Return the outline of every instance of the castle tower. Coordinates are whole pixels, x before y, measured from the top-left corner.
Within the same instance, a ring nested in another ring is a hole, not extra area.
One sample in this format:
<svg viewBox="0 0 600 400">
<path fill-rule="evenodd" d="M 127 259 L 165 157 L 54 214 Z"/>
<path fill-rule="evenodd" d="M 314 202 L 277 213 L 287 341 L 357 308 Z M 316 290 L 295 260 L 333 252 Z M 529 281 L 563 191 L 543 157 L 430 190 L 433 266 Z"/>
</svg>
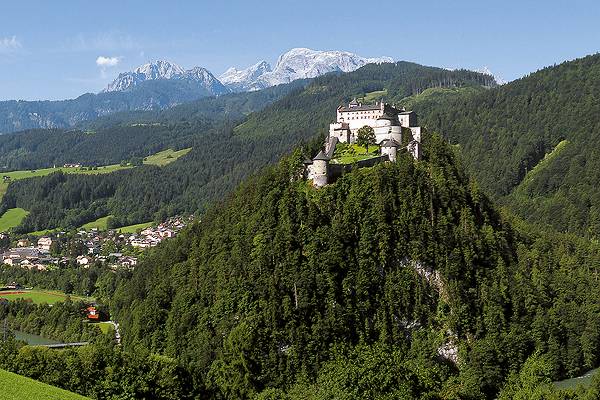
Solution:
<svg viewBox="0 0 600 400">
<path fill-rule="evenodd" d="M 325 186 L 328 182 L 328 169 L 329 159 L 322 150 L 317 155 L 313 160 L 311 171 L 311 175 L 314 187 L 320 187 Z"/>
<path fill-rule="evenodd" d="M 388 139 L 383 142 L 380 148 L 381 155 L 387 155 L 390 162 L 396 162 L 397 158 L 397 151 L 400 144 L 393 139 Z"/>
<path fill-rule="evenodd" d="M 412 155 L 414 159 L 419 160 L 421 159 L 421 143 L 415 140 L 413 140 L 408 144 L 407 148 L 408 152 Z"/>
<path fill-rule="evenodd" d="M 399 143 L 402 141 L 401 128 L 400 124 L 396 116 L 386 112 L 376 120 L 376 125 L 374 130 L 376 137 L 376 142 L 379 143 L 383 141 L 388 139 L 392 139 Z"/>
</svg>

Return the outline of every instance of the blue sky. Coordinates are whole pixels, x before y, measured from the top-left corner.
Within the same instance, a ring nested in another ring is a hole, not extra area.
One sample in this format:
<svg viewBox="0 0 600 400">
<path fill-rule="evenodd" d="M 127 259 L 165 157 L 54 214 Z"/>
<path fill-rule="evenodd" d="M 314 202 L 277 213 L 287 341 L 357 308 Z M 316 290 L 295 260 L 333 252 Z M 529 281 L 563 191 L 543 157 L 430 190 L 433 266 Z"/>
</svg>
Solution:
<svg viewBox="0 0 600 400">
<path fill-rule="evenodd" d="M 596 1 L 425 1 L 284 0 L 242 1 L 147 1 L 129 0 L 76 1 L 20 0 L 3 2 L 0 6 L 0 99 L 59 99 L 76 97 L 82 93 L 99 91 L 120 72 L 155 59 L 167 59 L 185 67 L 204 66 L 217 76 L 230 66 L 245 67 L 262 59 L 274 63 L 278 55 L 293 47 L 306 47 L 323 50 L 344 50 L 371 57 L 384 55 L 428 65 L 477 69 L 486 66 L 503 79 L 512 80 L 543 67 L 600 51 L 600 4 Z M 97 65 L 98 57 L 116 58 L 115 65 Z"/>
</svg>

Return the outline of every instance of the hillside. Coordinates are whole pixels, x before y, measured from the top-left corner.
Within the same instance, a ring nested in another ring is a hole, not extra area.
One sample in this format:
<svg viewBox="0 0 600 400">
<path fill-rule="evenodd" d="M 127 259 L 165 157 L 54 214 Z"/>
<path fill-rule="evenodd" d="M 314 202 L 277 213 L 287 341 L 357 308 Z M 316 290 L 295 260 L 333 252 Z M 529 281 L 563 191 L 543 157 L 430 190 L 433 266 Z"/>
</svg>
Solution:
<svg viewBox="0 0 600 400">
<path fill-rule="evenodd" d="M 426 127 L 443 133 L 451 143 L 458 144 L 465 164 L 485 190 L 528 221 L 549 225 L 559 231 L 568 231 L 600 239 L 600 195 L 597 184 L 600 180 L 600 154 L 597 144 L 600 137 L 600 121 L 598 117 L 600 82 L 600 54 L 587 57 L 546 68 L 516 81 L 487 91 L 460 93 L 455 96 L 434 96 L 406 99 L 420 115 Z M 549 158 L 543 159 L 552 154 L 561 142 L 563 146 Z"/>
<path fill-rule="evenodd" d="M 280 98 L 306 85 L 307 81 L 298 81 L 287 85 L 281 85 L 258 92 L 234 94 L 208 98 L 185 104 L 163 111 L 149 112 L 129 112 L 117 113 L 83 124 L 77 129 L 70 130 L 56 129 L 36 129 L 0 136 L 0 170 L 5 171 L 46 168 L 67 163 L 77 163 L 89 166 L 113 164 L 136 157 L 144 157 L 167 148 L 179 148 L 190 147 L 204 135 L 221 131 L 231 125 L 242 120 L 246 114 L 260 110 Z"/>
<path fill-rule="evenodd" d="M 180 160 L 164 168 L 142 168 L 99 177 L 68 176 L 20 181 L 11 186 L 0 207 L 5 209 L 21 207 L 32 212 L 26 220 L 28 231 L 72 226 L 74 219 L 80 225 L 98 218 L 97 209 L 115 216 L 114 221 L 120 226 L 143 222 L 178 213 L 194 213 L 203 211 L 211 201 L 222 198 L 242 181 L 265 166 L 271 164 L 300 144 L 319 145 L 339 105 L 357 96 L 386 88 L 391 96 L 403 98 L 433 87 L 457 87 L 493 85 L 493 77 L 469 71 L 451 71 L 404 62 L 394 64 L 368 65 L 348 74 L 328 74 L 312 81 L 290 84 L 295 86 L 279 86 L 262 91 L 221 97 L 216 100 L 201 100 L 197 103 L 208 102 L 218 110 L 230 110 L 232 105 L 239 104 L 237 109 L 251 112 L 237 125 L 226 118 L 207 123 L 215 129 L 196 130 L 195 126 L 206 117 L 205 109 L 186 104 L 164 112 L 168 121 L 174 121 L 169 127 L 157 126 L 155 130 L 167 132 L 159 137 L 169 139 L 160 145 L 166 147 L 193 146 L 193 150 Z M 125 127 L 120 123 L 105 129 L 123 138 L 115 152 L 140 145 L 130 133 L 137 132 L 145 138 L 155 129 L 147 126 Z M 103 149 L 113 141 L 105 141 L 96 148 Z M 97 146 L 83 147 L 92 155 Z M 182 140 L 192 134 L 192 143 Z M 71 158 L 72 152 L 61 146 Z M 177 139 L 178 146 L 168 144 Z M 156 139 L 148 140 L 148 147 Z M 54 199 L 49 205 L 47 199 Z"/>
<path fill-rule="evenodd" d="M 0 389 L 2 393 L 2 398 L 6 400 L 83 400 L 88 398 L 77 394 L 42 383 L 29 378 L 23 377 L 13 373 L 5 371 L 0 369 Z"/>
<path fill-rule="evenodd" d="M 375 398 L 494 398 L 510 374 L 517 373 L 528 357 L 544 352 L 551 377 L 571 376 L 598 364 L 600 322 L 594 311 L 599 288 L 587 270 L 600 260 L 600 248 L 565 236 L 540 238 L 536 233 L 503 220 L 488 199 L 462 171 L 450 147 L 433 134 L 424 141 L 424 159 L 417 163 L 407 156 L 395 164 L 383 164 L 346 174 L 335 183 L 317 191 L 297 176 L 303 158 L 299 152 L 242 185 L 232 196 L 206 214 L 200 223 L 150 253 L 136 269 L 131 280 L 121 284 L 110 304 L 121 324 L 127 349 L 143 348 L 178 359 L 195 377 L 195 395 L 205 398 Z"/>
</svg>

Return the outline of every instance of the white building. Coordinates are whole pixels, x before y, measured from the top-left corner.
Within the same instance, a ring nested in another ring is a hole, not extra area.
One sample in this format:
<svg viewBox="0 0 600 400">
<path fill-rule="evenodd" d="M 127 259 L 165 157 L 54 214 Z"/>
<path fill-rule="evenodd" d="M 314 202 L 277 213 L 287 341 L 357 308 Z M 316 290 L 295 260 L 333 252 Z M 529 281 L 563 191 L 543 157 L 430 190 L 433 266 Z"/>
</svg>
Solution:
<svg viewBox="0 0 600 400">
<path fill-rule="evenodd" d="M 50 251 L 50 248 L 52 244 L 52 239 L 49 237 L 42 237 L 37 241 L 37 245 L 39 249 L 46 251 Z"/>
<path fill-rule="evenodd" d="M 354 99 L 347 107 L 343 106 L 338 107 L 337 112 L 337 119 L 335 123 L 330 124 L 329 137 L 336 137 L 341 143 L 352 143 L 356 141 L 356 135 L 358 130 L 365 126 L 369 126 L 374 129 L 377 143 L 390 139 L 402 144 L 402 128 L 405 128 L 406 134 L 409 130 L 413 138 L 408 138 L 408 141 L 412 140 L 421 141 L 421 128 L 417 126 L 417 117 L 415 112 L 397 108 L 382 101 L 374 104 L 364 105 L 358 102 Z"/>
</svg>

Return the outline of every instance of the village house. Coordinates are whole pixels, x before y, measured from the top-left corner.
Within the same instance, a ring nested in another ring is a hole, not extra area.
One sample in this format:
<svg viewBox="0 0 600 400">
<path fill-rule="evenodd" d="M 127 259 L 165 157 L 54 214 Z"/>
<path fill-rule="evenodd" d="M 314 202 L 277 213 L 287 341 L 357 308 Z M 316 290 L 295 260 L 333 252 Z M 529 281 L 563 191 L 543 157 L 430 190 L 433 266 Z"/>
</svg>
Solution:
<svg viewBox="0 0 600 400">
<path fill-rule="evenodd" d="M 37 241 L 37 245 L 40 250 L 46 251 L 50 251 L 51 246 L 53 242 L 51 238 L 49 237 L 42 237 Z"/>
</svg>

